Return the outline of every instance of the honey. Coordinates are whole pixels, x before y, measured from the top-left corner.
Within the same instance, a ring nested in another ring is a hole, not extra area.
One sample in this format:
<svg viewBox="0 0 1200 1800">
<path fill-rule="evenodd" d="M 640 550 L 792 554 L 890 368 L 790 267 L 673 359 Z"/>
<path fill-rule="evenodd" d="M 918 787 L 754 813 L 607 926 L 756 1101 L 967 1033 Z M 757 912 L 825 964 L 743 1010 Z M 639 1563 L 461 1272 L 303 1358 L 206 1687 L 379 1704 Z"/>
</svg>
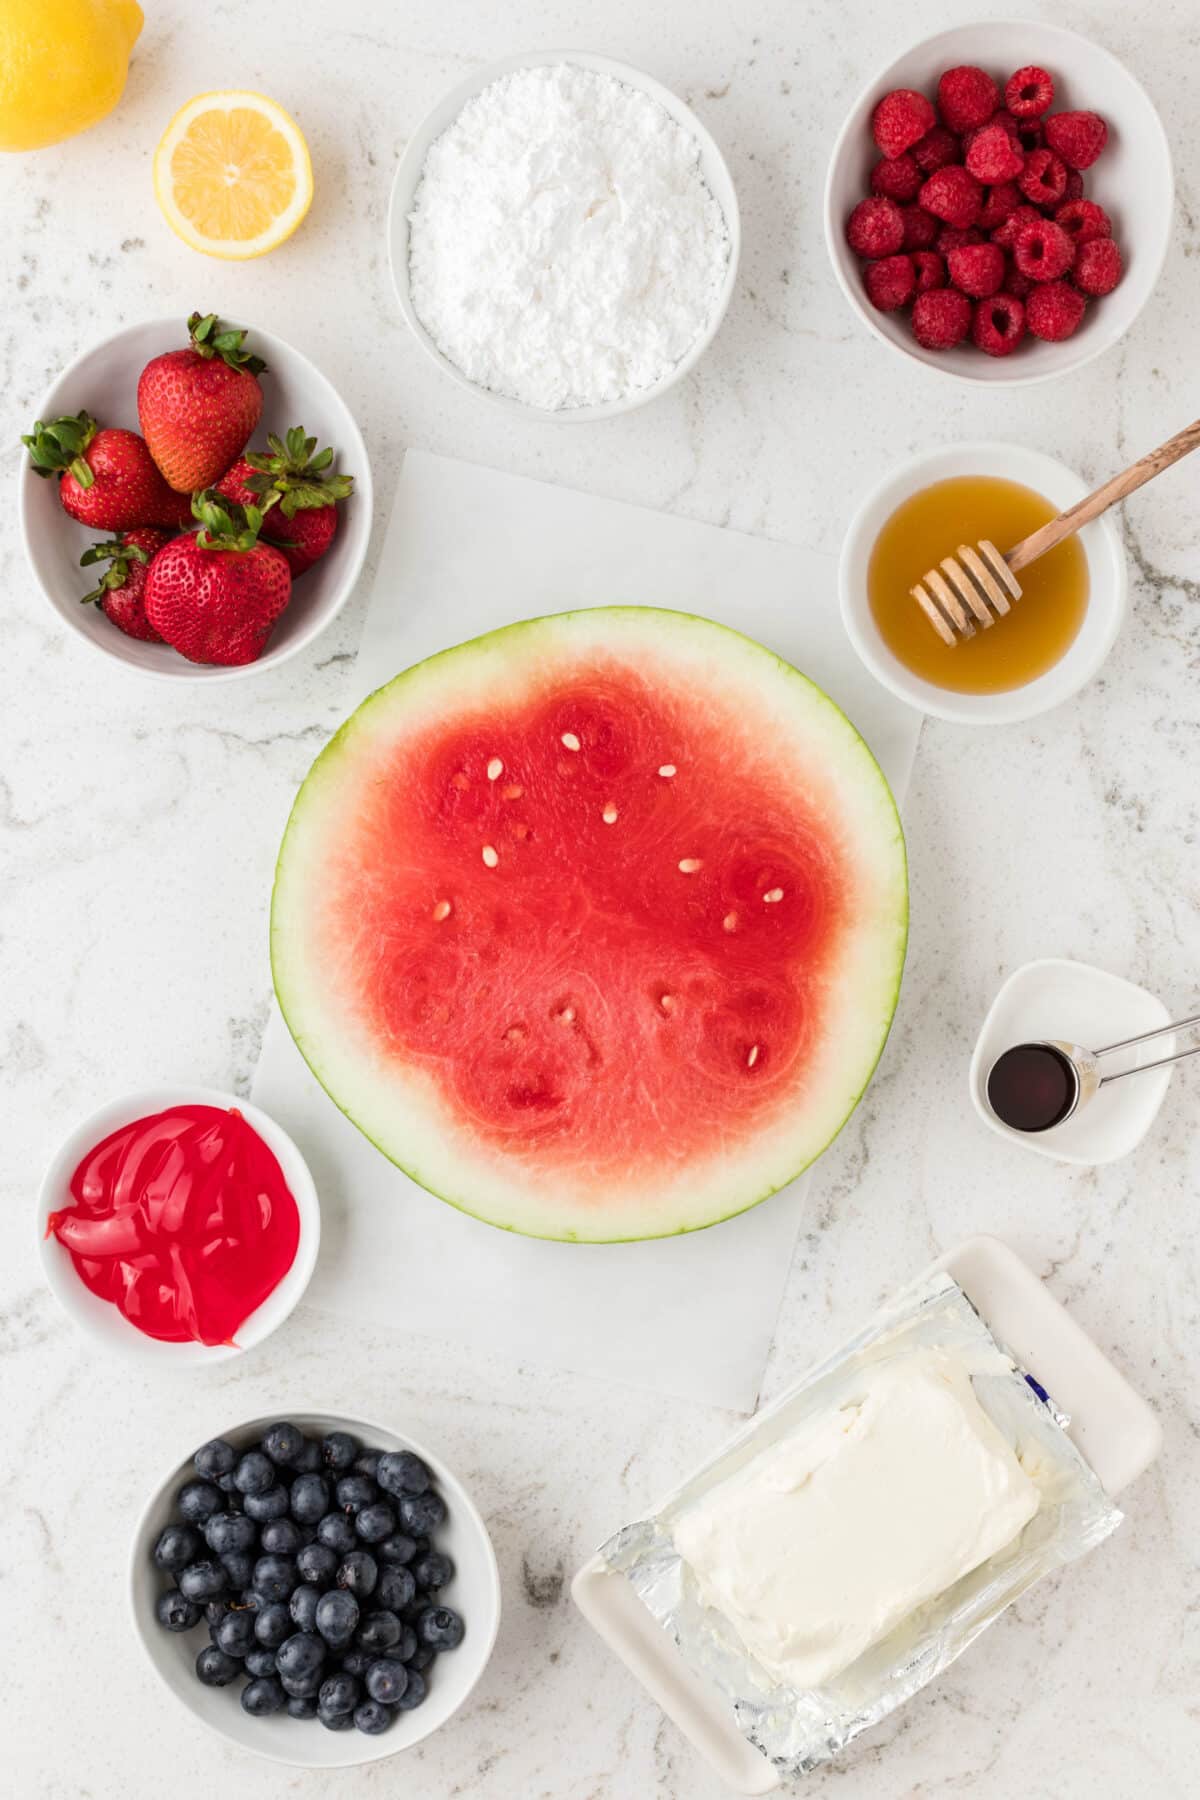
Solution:
<svg viewBox="0 0 1200 1800">
<path fill-rule="evenodd" d="M 1075 639 L 1086 613 L 1089 585 L 1087 558 L 1076 537 L 1068 539 L 1020 572 L 1022 597 L 999 623 L 952 647 L 942 641 L 908 590 L 928 571 L 963 545 L 987 538 L 1003 552 L 1055 516 L 1059 509 L 1029 487 L 995 476 L 962 476 L 939 481 L 909 497 L 888 517 L 873 546 L 867 573 L 869 606 L 882 638 L 895 657 L 914 674 L 943 689 L 964 693 L 998 693 L 1024 686 L 1054 666 Z"/>
</svg>

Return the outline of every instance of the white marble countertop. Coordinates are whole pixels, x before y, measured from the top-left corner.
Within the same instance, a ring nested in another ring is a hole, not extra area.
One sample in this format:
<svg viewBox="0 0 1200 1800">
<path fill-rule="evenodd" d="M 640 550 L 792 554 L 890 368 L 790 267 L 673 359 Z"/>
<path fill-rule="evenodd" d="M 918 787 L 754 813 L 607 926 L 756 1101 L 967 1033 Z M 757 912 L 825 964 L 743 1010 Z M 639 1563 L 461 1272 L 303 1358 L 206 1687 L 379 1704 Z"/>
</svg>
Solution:
<svg viewBox="0 0 1200 1800">
<path fill-rule="evenodd" d="M 1176 238 L 1158 294 L 1122 347 L 1075 378 L 1024 394 L 964 392 L 887 357 L 846 312 L 820 242 L 819 193 L 828 144 L 847 103 L 879 61 L 923 33 L 979 12 L 968 0 L 913 0 L 901 16 L 878 0 L 675 0 L 509 6 L 481 0 L 249 8 L 152 0 L 124 104 L 108 123 L 59 150 L 0 161 L 2 442 L 11 447 L 61 364 L 117 324 L 201 305 L 260 320 L 313 354 L 356 406 L 385 501 L 408 443 L 833 551 L 858 492 L 933 437 L 1020 436 L 1098 479 L 1200 411 L 1195 349 L 1200 140 L 1194 97 L 1198 19 L 1188 0 L 1029 7 L 1105 41 L 1144 80 L 1162 111 L 1180 174 Z M 40 1283 L 30 1225 L 35 1178 L 66 1125 L 105 1097 L 164 1076 L 246 1091 L 269 1001 L 265 913 L 276 842 L 300 776 L 345 707 L 366 588 L 312 651 L 256 683 L 169 691 L 110 670 L 60 629 L 27 574 L 10 516 L 0 540 L 5 616 L 0 681 L 0 1373 L 5 1443 L 0 1489 L 5 1790 L 22 1800 L 318 1799 L 333 1783 L 246 1759 L 207 1735 L 159 1692 L 124 1618 L 124 1566 L 132 1515 L 174 1450 L 238 1418 L 314 1403 L 411 1423 L 471 1482 L 501 1557 L 506 1615 L 495 1659 L 467 1711 L 410 1757 L 339 1777 L 339 1793 L 406 1791 L 428 1800 L 716 1800 L 719 1785 L 571 1610 L 564 1582 L 584 1553 L 727 1434 L 729 1417 L 534 1369 L 487 1366 L 459 1347 L 354 1329 L 302 1310 L 270 1344 L 204 1379 L 170 1380 L 101 1361 L 83 1346 Z M 821 1795 L 1117 1800 L 1194 1795 L 1200 1763 L 1198 1328 L 1196 1074 L 1178 1074 L 1151 1137 L 1129 1161 L 1091 1172 L 1028 1157 L 985 1132 L 966 1101 L 965 1066 L 982 1013 L 1005 972 L 1040 953 L 1093 959 L 1193 1011 L 1200 980 L 1200 497 L 1190 466 L 1134 499 L 1125 526 L 1135 610 L 1103 676 L 1075 702 L 1031 726 L 980 733 L 927 724 L 906 813 L 913 891 L 912 951 L 893 1040 L 864 1104 L 820 1169 L 779 1326 L 768 1394 L 941 1248 L 981 1228 L 1007 1236 L 1151 1399 L 1166 1430 L 1162 1461 L 1129 1495 L 1126 1528 L 1091 1559 L 1038 1589 L 945 1676 L 808 1788 Z M 610 53 L 647 68 L 693 102 L 728 154 L 744 208 L 744 271 L 725 327 L 696 376 L 654 406 L 608 424 L 569 428 L 513 420 L 442 379 L 404 332 L 388 283 L 382 228 L 391 172 L 411 128 L 440 93 L 477 61 L 553 40 Z M 172 238 L 152 201 L 150 156 L 165 119 L 193 92 L 238 84 L 267 90 L 297 113 L 312 147 L 318 192 L 310 221 L 283 251 L 245 267 L 203 261 Z"/>
</svg>

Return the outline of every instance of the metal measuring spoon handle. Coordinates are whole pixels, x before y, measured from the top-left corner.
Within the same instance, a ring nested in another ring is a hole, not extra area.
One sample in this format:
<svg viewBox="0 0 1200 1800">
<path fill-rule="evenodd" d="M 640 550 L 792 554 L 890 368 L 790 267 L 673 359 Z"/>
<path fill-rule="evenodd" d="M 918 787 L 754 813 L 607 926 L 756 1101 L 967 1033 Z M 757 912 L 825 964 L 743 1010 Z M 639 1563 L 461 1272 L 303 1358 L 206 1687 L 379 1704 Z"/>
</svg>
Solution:
<svg viewBox="0 0 1200 1800">
<path fill-rule="evenodd" d="M 1108 1045 L 1094 1053 L 1097 1059 L 1127 1048 L 1149 1042 L 1168 1035 L 1200 1027 L 1200 1013 L 1185 1019 L 1164 1025 L 1151 1031 Z M 1101 1074 L 1098 1086 L 1102 1086 L 1135 1074 L 1170 1065 L 1200 1053 L 1200 1043 L 1149 1063 L 1137 1064 L 1130 1068 L 1110 1074 Z"/>
</svg>

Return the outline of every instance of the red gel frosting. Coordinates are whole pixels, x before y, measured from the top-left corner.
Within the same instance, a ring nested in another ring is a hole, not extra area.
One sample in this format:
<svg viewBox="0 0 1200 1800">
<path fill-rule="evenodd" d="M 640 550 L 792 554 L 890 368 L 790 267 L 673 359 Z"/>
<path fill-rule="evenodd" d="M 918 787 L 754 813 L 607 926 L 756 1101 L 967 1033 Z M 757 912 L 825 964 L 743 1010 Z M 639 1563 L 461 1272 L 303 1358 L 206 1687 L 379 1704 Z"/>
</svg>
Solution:
<svg viewBox="0 0 1200 1800">
<path fill-rule="evenodd" d="M 292 1267 L 301 1234 L 298 1208 L 274 1153 L 237 1110 L 198 1104 L 179 1106 L 137 1120 L 106 1137 L 81 1160 L 69 1184 L 73 1205 L 50 1214 L 46 1229 L 68 1250 L 79 1277 L 94 1294 L 113 1304 L 138 1329 L 156 1340 L 225 1345 Z"/>
</svg>

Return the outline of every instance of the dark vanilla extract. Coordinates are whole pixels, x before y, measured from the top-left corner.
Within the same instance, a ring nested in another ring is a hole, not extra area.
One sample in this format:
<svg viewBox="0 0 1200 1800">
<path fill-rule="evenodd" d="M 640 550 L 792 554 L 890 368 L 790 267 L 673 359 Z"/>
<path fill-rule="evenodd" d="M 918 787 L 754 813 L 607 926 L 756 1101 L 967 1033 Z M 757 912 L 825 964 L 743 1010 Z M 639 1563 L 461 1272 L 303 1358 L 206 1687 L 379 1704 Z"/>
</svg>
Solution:
<svg viewBox="0 0 1200 1800">
<path fill-rule="evenodd" d="M 1077 1098 L 1077 1076 L 1072 1063 L 1061 1051 L 1047 1044 L 1032 1043 L 1015 1046 L 1003 1053 L 990 1070 L 987 1080 L 987 1100 L 994 1114 L 1010 1128 L 1024 1132 L 1041 1132 L 1061 1123 L 1072 1110 Z"/>
</svg>

